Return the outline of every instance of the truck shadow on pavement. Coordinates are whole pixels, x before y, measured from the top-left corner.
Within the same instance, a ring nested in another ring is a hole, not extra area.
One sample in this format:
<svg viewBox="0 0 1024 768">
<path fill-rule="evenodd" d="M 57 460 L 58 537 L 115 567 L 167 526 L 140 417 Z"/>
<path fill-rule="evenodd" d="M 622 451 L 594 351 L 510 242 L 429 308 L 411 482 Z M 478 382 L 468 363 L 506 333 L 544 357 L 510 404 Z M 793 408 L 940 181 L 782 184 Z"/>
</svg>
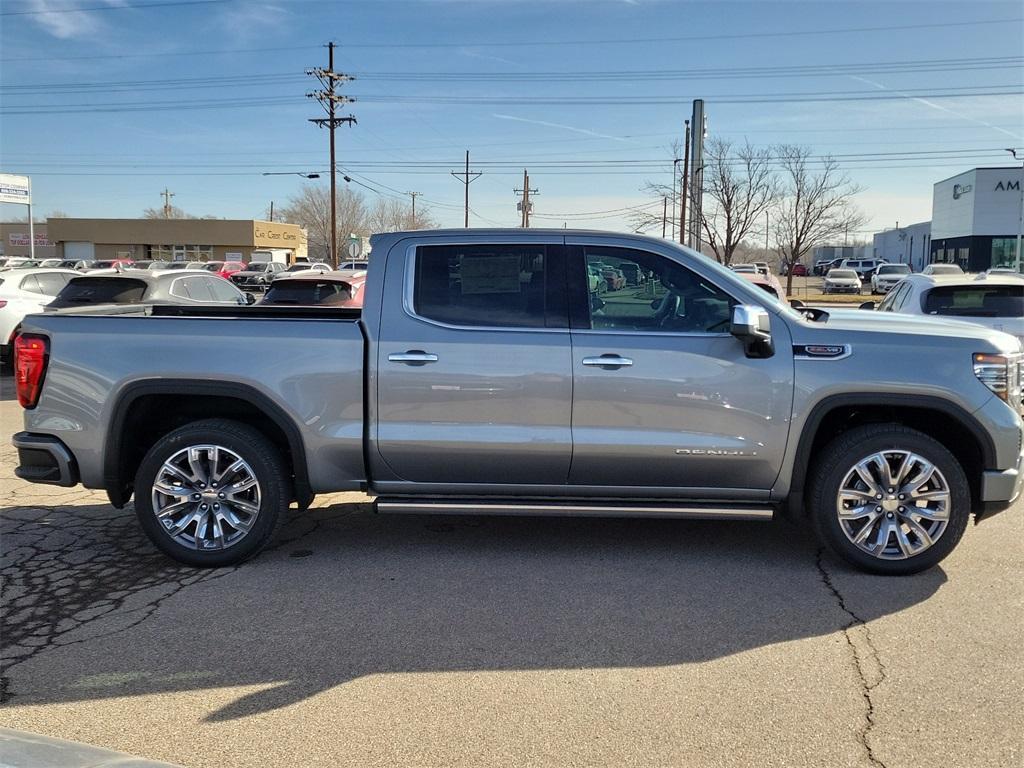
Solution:
<svg viewBox="0 0 1024 768">
<path fill-rule="evenodd" d="M 853 621 L 824 579 L 840 575 L 842 588 L 857 592 L 866 622 L 925 601 L 947 579 L 940 567 L 915 577 L 890 579 L 858 574 L 819 554 L 817 544 L 803 527 L 783 522 L 769 524 L 652 520 L 377 516 L 364 504 L 342 504 L 295 514 L 272 549 L 238 568 L 207 572 L 179 566 L 156 553 L 140 533 L 133 514 L 106 507 L 12 508 L 3 511 L 4 653 L 9 670 L 8 707 L 245 685 L 261 687 L 203 715 L 207 721 L 233 720 L 291 705 L 358 677 L 380 673 L 644 667 L 696 663 L 768 645 L 835 633 Z"/>
</svg>

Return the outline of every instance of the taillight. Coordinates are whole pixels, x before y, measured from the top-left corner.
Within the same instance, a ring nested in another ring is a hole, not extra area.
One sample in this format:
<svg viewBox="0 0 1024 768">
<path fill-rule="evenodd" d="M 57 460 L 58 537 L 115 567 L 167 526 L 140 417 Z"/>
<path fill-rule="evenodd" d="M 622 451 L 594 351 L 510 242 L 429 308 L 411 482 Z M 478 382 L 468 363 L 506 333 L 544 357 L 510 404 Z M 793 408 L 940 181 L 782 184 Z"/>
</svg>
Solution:
<svg viewBox="0 0 1024 768">
<path fill-rule="evenodd" d="M 6 301 L 8 300 L 0 300 L 0 309 L 5 308 L 8 302 Z"/>
<path fill-rule="evenodd" d="M 48 348 L 49 342 L 48 337 L 23 333 L 15 338 L 14 345 L 15 380 L 19 404 L 28 410 L 35 407 L 39 398 L 48 361 Z"/>
</svg>

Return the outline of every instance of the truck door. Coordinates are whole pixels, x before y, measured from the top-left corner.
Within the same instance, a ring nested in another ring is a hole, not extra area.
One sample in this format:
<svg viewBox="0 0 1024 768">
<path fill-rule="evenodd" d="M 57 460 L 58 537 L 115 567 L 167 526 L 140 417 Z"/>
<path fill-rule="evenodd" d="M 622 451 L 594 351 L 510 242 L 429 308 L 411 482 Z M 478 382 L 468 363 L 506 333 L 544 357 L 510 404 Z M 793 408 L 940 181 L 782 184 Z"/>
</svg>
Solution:
<svg viewBox="0 0 1024 768">
<path fill-rule="evenodd" d="M 431 245 L 431 239 L 404 241 L 388 254 L 376 353 L 376 451 L 396 480 L 420 484 L 525 485 L 565 484 L 568 476 L 571 451 L 572 366 L 569 339 L 564 247 L 560 238 L 524 236 L 522 242 L 474 244 L 470 235 L 466 245 Z"/>
<path fill-rule="evenodd" d="M 793 363 L 788 330 L 773 322 L 777 336 L 773 358 L 747 359 L 742 344 L 729 334 L 731 306 L 737 302 L 713 282 L 666 255 L 624 247 L 593 246 L 582 238 L 572 250 L 569 272 L 571 302 L 574 385 L 572 485 L 689 489 L 693 495 L 712 497 L 729 488 L 766 491 L 778 477 L 788 435 Z M 586 276 L 590 267 L 639 274 L 639 283 L 613 287 L 610 281 L 591 288 Z"/>
</svg>

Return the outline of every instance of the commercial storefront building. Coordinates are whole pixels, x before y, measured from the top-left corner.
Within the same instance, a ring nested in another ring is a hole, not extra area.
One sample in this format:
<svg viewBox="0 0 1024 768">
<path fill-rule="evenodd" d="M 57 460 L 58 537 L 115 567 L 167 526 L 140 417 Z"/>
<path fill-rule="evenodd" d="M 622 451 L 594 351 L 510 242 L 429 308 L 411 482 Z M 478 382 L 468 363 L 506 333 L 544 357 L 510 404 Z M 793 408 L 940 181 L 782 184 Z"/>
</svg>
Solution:
<svg viewBox="0 0 1024 768">
<path fill-rule="evenodd" d="M 926 221 L 876 233 L 873 237 L 871 256 L 884 262 L 909 264 L 914 272 L 922 270 L 931 260 L 931 221 Z"/>
<path fill-rule="evenodd" d="M 293 224 L 255 220 L 189 219 L 103 219 L 51 218 L 44 230 L 55 247 L 55 255 L 68 259 L 113 259 L 117 258 L 201 261 L 239 260 L 249 262 L 253 250 L 272 250 L 283 255 L 288 263 L 307 258 L 307 238 L 305 230 Z"/>
<path fill-rule="evenodd" d="M 1024 186 L 1024 173 L 1020 166 L 991 168 L 976 168 L 934 184 L 931 230 L 931 261 L 958 263 L 965 271 L 980 272 L 993 267 L 1015 265 L 1017 236 L 1021 222 L 1022 190 Z"/>
</svg>

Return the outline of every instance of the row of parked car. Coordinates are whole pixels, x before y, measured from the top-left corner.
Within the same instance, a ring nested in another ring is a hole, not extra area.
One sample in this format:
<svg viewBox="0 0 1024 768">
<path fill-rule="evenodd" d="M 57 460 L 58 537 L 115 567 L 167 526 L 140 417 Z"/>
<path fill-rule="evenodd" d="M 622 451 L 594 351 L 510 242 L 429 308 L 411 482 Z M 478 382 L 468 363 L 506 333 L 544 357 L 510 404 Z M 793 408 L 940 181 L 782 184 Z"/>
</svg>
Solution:
<svg viewBox="0 0 1024 768">
<path fill-rule="evenodd" d="M 365 263 L 348 263 L 343 266 L 357 269 L 332 270 L 328 265 L 303 263 L 262 273 L 273 277 L 258 286 L 260 298 L 253 291 L 243 290 L 235 278 L 256 271 L 243 268 L 223 274 L 223 262 L 188 263 L 184 262 L 135 262 L 130 266 L 123 264 L 97 269 L 70 269 L 59 266 L 27 266 L 20 264 L 0 267 L 0 358 L 9 359 L 10 345 L 25 317 L 30 314 L 46 311 L 80 311 L 99 306 L 196 305 L 318 305 L 358 308 L 362 306 L 362 291 L 366 276 Z"/>
</svg>

